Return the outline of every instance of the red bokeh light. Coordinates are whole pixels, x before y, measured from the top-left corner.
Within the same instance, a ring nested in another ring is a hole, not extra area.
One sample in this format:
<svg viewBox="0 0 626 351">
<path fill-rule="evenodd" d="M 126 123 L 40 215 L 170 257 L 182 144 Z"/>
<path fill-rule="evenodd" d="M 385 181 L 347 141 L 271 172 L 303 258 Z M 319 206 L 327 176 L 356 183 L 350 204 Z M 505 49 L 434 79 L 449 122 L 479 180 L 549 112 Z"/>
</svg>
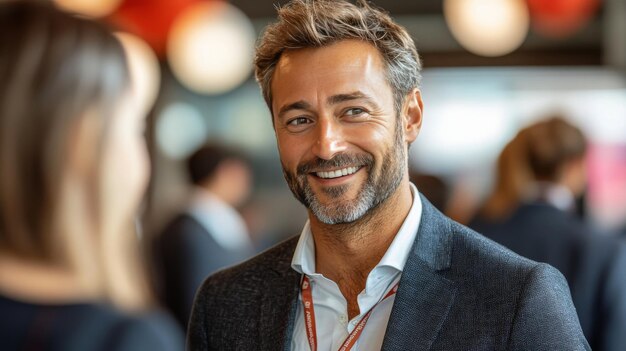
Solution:
<svg viewBox="0 0 626 351">
<path fill-rule="evenodd" d="M 199 0 L 124 0 L 115 12 L 109 18 L 112 23 L 121 29 L 132 33 L 144 39 L 155 51 L 159 55 L 164 55 L 169 30 L 177 15 L 189 5 L 199 2 Z"/>
<path fill-rule="evenodd" d="M 589 22 L 597 10 L 600 4 L 600 0 L 527 0 L 531 16 L 532 26 L 535 31 L 545 36 L 557 38 L 567 37 L 580 29 Z"/>
</svg>

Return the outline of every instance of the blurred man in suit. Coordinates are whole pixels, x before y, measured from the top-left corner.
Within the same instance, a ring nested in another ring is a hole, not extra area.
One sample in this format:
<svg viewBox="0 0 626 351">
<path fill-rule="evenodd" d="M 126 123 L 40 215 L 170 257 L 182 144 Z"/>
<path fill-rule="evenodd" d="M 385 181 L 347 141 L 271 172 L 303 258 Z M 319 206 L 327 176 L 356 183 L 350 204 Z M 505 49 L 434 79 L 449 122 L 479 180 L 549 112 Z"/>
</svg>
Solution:
<svg viewBox="0 0 626 351">
<path fill-rule="evenodd" d="M 585 158 L 587 143 L 581 131 L 561 117 L 554 117 L 534 124 L 522 130 L 505 148 L 498 161 L 498 172 L 495 189 L 479 216 L 470 226 L 521 255 L 537 261 L 548 263 L 561 271 L 568 281 L 576 309 L 585 335 L 593 350 L 626 350 L 626 251 L 623 243 L 611 237 L 597 233 L 580 220 L 577 215 L 575 198 L 581 196 L 586 186 Z"/>
<path fill-rule="evenodd" d="M 165 304 L 174 314 L 183 326 L 187 326 L 195 293 L 197 289 L 209 274 L 219 269 L 242 261 L 253 254 L 254 250 L 246 224 L 236 208 L 246 200 L 251 190 L 251 171 L 246 157 L 236 149 L 215 143 L 204 146 L 191 155 L 186 163 L 190 179 L 194 186 L 190 202 L 187 208 L 170 222 L 157 240 L 157 266 L 160 270 L 161 289 Z"/>
<path fill-rule="evenodd" d="M 284 176 L 295 197 L 308 209 L 308 219 L 300 236 L 295 237 L 238 266 L 212 275 L 197 293 L 188 335 L 188 347 L 192 350 L 349 350 L 356 346 L 360 350 L 587 350 L 564 277 L 555 269 L 523 258 L 441 215 L 408 180 L 408 148 L 421 130 L 423 104 L 419 88 L 419 59 L 411 36 L 385 13 L 362 0 L 356 6 L 346 1 L 326 0 L 311 1 L 295 0 L 279 9 L 279 21 L 267 28 L 256 50 L 256 75 L 271 113 Z"/>
</svg>

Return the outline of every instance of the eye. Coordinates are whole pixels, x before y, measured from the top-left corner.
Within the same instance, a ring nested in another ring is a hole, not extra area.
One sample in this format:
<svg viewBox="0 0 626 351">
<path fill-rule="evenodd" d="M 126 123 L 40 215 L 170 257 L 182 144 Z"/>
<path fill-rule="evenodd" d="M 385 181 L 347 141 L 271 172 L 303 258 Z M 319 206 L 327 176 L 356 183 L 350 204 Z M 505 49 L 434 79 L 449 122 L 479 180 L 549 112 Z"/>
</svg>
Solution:
<svg viewBox="0 0 626 351">
<path fill-rule="evenodd" d="M 298 132 L 306 130 L 310 124 L 311 125 L 313 123 L 311 119 L 307 117 L 295 117 L 295 118 L 288 120 L 286 124 L 286 129 L 291 132 Z"/>
<path fill-rule="evenodd" d="M 366 113 L 366 111 L 362 108 L 350 108 L 346 110 L 344 114 L 351 117 L 355 117 L 360 116 Z"/>
<path fill-rule="evenodd" d="M 287 124 L 290 126 L 299 126 L 310 123 L 310 121 L 308 118 L 304 117 L 299 117 L 289 120 Z"/>
</svg>

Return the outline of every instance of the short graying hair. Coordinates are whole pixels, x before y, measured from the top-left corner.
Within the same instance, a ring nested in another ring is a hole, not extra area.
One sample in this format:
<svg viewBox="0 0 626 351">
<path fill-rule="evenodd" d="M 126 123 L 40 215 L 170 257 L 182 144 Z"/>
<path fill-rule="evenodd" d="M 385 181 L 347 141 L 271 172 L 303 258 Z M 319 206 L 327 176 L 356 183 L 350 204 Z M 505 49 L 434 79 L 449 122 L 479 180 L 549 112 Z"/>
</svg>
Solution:
<svg viewBox="0 0 626 351">
<path fill-rule="evenodd" d="M 271 84 L 276 65 L 284 50 L 323 47 L 339 41 L 352 39 L 361 40 L 375 46 L 382 56 L 386 67 L 386 78 L 393 91 L 396 113 L 400 111 L 405 98 L 410 91 L 419 86 L 421 65 L 419 57 L 413 41 L 406 29 L 394 22 L 387 13 L 370 5 L 364 0 L 359 0 L 357 5 L 341 0 L 294 0 L 278 10 L 278 21 L 268 26 L 257 45 L 255 59 L 255 74 L 268 107 L 272 111 L 272 99 Z"/>
</svg>

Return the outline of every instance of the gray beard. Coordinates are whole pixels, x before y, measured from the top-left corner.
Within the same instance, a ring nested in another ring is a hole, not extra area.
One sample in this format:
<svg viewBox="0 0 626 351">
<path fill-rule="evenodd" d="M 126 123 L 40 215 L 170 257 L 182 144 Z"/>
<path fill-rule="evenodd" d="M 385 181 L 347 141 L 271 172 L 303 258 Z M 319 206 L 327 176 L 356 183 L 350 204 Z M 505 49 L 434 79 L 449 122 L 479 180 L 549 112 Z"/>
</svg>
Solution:
<svg viewBox="0 0 626 351">
<path fill-rule="evenodd" d="M 330 206 L 320 204 L 317 198 L 314 194 L 310 186 L 304 187 L 305 195 L 308 205 L 309 210 L 313 213 L 318 220 L 326 224 L 331 224 L 350 223 L 359 219 L 367 213 L 371 208 L 375 207 L 376 199 L 376 193 L 368 181 L 359 193 L 356 201 L 346 202 L 333 202 Z M 327 189 L 331 191 L 324 191 L 333 198 L 338 198 L 348 190 L 346 185 Z"/>
<path fill-rule="evenodd" d="M 373 159 L 370 155 L 366 157 L 339 155 L 331 160 L 324 160 L 318 159 L 298 168 L 297 177 L 290 174 L 283 168 L 284 175 L 293 194 L 303 205 L 307 207 L 320 222 L 331 225 L 355 222 L 377 207 L 391 196 L 399 186 L 406 171 L 406 154 L 403 141 L 396 135 L 394 145 L 384 157 L 377 177 L 372 173 L 374 168 Z M 307 179 L 308 169 L 314 165 L 319 166 L 329 166 L 338 167 L 351 166 L 366 163 L 364 167 L 368 172 L 368 177 L 354 201 L 343 201 L 339 200 L 348 190 L 348 186 L 344 185 L 325 188 L 321 190 L 329 197 L 338 200 L 327 204 L 321 204 L 312 189 Z"/>
</svg>

